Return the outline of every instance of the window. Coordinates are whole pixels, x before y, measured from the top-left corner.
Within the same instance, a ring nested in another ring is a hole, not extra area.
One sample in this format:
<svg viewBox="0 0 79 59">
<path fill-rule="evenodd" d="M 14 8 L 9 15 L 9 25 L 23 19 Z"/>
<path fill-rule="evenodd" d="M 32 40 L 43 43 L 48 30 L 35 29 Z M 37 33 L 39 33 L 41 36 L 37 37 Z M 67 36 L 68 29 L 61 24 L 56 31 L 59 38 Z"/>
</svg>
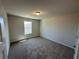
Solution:
<svg viewBox="0 0 79 59">
<path fill-rule="evenodd" d="M 32 22 L 30 21 L 24 21 L 24 34 L 26 35 L 27 34 L 31 34 L 32 32 Z"/>
</svg>

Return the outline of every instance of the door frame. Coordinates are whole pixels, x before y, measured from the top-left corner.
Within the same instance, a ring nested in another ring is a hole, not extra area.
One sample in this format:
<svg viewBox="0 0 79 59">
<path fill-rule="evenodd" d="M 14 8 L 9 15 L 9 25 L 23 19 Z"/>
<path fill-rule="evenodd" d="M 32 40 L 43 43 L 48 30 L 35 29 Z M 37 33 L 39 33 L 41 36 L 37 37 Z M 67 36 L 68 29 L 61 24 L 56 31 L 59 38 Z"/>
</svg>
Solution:
<svg viewBox="0 0 79 59">
<path fill-rule="evenodd" d="M 79 49 L 79 21 L 78 23 L 77 31 L 77 35 L 76 40 L 77 38 L 76 42 L 76 46 L 75 50 L 74 59 L 79 59 L 78 56 L 79 51 L 78 53 Z"/>
</svg>

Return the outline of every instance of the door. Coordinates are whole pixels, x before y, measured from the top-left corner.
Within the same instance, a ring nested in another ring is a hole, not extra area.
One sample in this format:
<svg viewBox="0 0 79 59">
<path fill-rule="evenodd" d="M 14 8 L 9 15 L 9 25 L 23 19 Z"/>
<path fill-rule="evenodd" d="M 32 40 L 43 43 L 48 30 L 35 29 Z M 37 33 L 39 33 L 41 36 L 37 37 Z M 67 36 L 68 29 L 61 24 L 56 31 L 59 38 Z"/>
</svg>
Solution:
<svg viewBox="0 0 79 59">
<path fill-rule="evenodd" d="M 0 16 L 0 20 L 1 30 L 1 41 L 2 45 L 1 43 L 2 50 L 2 54 L 4 59 L 8 59 L 9 46 L 9 39 L 7 35 L 8 35 L 7 30 L 6 32 L 7 29 L 5 23 L 5 22 L 2 16 Z"/>
<path fill-rule="evenodd" d="M 0 59 L 3 59 L 4 54 L 3 51 L 3 45 L 2 36 L 1 25 L 0 23 Z"/>
<path fill-rule="evenodd" d="M 74 57 L 74 59 L 79 59 L 79 23 L 78 21 L 78 26 L 77 33 L 76 44 L 75 52 Z"/>
<path fill-rule="evenodd" d="M 77 42 L 75 52 L 74 59 L 79 59 L 79 24 L 78 22 L 78 26 L 77 35 Z"/>
<path fill-rule="evenodd" d="M 78 43 L 77 54 L 77 59 L 79 59 L 79 22 L 78 24 Z"/>
<path fill-rule="evenodd" d="M 4 59 L 8 59 L 9 45 L 10 47 L 9 37 L 8 24 L 7 15 L 4 8 L 3 7 L 1 3 L 1 0 L 0 1 L 0 21 L 2 33 L 2 38 L 3 44 L 2 42 L 3 46 L 2 45 L 4 53 L 4 54 L 3 58 L 4 56 Z M 1 51 L 1 47 L 0 49 Z M 1 59 L 1 58 L 0 57 L 0 59 Z"/>
</svg>

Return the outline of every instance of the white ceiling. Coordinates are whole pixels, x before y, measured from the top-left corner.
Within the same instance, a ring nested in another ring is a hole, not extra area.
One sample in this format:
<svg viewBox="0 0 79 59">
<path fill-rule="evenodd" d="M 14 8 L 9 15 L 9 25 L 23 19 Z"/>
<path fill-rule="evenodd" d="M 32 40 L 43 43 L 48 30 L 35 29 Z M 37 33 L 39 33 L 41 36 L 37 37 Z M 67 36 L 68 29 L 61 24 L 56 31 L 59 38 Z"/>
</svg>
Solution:
<svg viewBox="0 0 79 59">
<path fill-rule="evenodd" d="M 2 0 L 4 6 L 6 11 L 7 11 L 8 14 L 11 14 L 19 16 L 26 17 L 30 18 L 37 19 L 49 18 L 55 16 L 63 15 L 72 13 L 77 12 L 79 11 L 79 0 Z M 40 16 L 37 16 L 33 14 L 35 11 L 40 11 L 41 12 Z"/>
</svg>

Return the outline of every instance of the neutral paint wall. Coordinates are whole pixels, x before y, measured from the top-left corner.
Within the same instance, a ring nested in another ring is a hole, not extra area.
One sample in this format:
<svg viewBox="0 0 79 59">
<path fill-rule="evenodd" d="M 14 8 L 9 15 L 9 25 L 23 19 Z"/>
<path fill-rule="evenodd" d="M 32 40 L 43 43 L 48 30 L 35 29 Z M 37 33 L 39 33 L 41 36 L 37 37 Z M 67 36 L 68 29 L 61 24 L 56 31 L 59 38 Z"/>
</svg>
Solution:
<svg viewBox="0 0 79 59">
<path fill-rule="evenodd" d="M 8 15 L 9 26 L 10 34 L 10 41 L 13 42 L 15 41 L 24 39 L 29 37 L 33 37 L 40 36 L 40 21 L 38 20 L 33 20 L 28 18 L 24 18 L 16 16 Z M 28 35 L 24 35 L 24 23 L 25 19 L 27 21 L 32 21 L 32 25 L 33 23 L 32 28 L 32 34 Z"/>
<path fill-rule="evenodd" d="M 0 1 L 0 17 L 1 15 L 0 20 L 1 25 L 2 33 L 3 44 L 5 51 L 5 55 L 6 59 L 7 59 L 8 54 L 9 50 L 10 43 L 9 42 L 9 37 L 8 26 L 8 22 L 7 18 L 6 13 L 1 3 L 1 0 Z"/>
<path fill-rule="evenodd" d="M 41 31 L 41 36 L 45 38 L 56 42 L 64 45 L 69 47 L 74 48 L 73 45 L 74 47 L 76 39 L 77 29 L 77 23 L 78 19 L 76 14 L 72 14 L 72 15 L 61 16 L 57 17 L 53 17 L 50 19 L 45 19 L 41 21 L 41 29 L 40 33 Z"/>
</svg>

